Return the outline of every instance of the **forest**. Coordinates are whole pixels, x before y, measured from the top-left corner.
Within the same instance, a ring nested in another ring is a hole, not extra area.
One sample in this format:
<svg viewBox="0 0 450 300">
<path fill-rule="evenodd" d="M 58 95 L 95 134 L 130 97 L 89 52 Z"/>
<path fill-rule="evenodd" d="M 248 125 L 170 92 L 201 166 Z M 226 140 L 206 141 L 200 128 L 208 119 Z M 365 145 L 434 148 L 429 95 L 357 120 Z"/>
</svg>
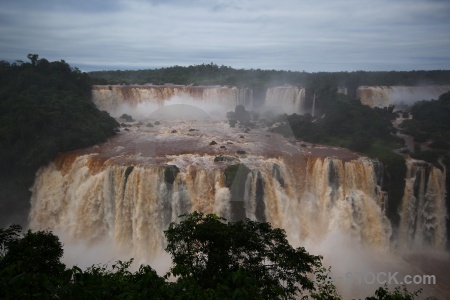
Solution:
<svg viewBox="0 0 450 300">
<path fill-rule="evenodd" d="M 23 213 L 28 211 L 29 201 L 31 194 L 29 190 L 33 183 L 35 173 L 39 167 L 48 163 L 60 152 L 73 150 L 93 145 L 102 142 L 114 134 L 118 124 L 108 113 L 99 111 L 91 101 L 91 80 L 88 75 L 75 68 L 70 67 L 64 60 L 51 62 L 45 59 L 41 59 L 35 54 L 29 54 L 29 62 L 8 63 L 4 61 L 0 61 L 0 187 L 3 192 L 0 196 L 0 218 L 3 225 L 14 219 L 16 223 L 19 217 L 22 224 L 26 221 L 23 217 Z"/>
</svg>

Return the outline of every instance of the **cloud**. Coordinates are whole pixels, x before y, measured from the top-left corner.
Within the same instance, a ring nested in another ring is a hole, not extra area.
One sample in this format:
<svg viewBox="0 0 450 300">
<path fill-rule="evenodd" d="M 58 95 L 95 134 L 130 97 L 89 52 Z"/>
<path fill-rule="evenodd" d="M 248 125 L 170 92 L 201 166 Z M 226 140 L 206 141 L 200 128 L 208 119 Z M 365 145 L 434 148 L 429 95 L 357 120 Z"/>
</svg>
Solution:
<svg viewBox="0 0 450 300">
<path fill-rule="evenodd" d="M 375 2 L 355 0 L 339 1 L 328 0 L 322 1 L 222 1 L 198 0 L 190 1 L 132 0 L 98 1 L 56 1 L 46 0 L 27 3 L 16 1 L 5 0 L 4 7 L 0 13 L 0 39 L 1 59 L 24 59 L 28 53 L 37 53 L 49 59 L 64 59 L 70 63 L 86 69 L 145 68 L 214 62 L 239 68 L 260 68 L 317 71 L 356 70 L 398 70 L 450 68 L 448 28 L 450 28 L 450 3 L 443 1 L 390 1 L 384 0 Z"/>
</svg>

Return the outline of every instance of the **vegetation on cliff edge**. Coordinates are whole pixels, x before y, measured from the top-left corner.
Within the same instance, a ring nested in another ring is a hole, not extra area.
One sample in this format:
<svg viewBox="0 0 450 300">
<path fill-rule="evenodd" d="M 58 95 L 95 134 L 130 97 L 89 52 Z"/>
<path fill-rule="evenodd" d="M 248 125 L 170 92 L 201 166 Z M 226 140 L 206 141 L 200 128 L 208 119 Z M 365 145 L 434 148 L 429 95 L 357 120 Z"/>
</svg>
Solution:
<svg viewBox="0 0 450 300">
<path fill-rule="evenodd" d="M 0 196 L 1 214 L 2 222 L 6 222 L 6 212 L 10 216 L 14 214 L 14 208 L 19 206 L 22 211 L 29 200 L 29 190 L 34 178 L 34 174 L 38 168 L 52 160 L 58 152 L 73 150 L 102 142 L 114 134 L 114 130 L 119 124 L 105 112 L 99 111 L 91 101 L 91 93 L 92 85 L 88 75 L 70 67 L 65 61 L 58 61 L 50 62 L 45 59 L 41 59 L 35 54 L 29 54 L 29 63 L 19 62 L 11 64 L 4 61 L 0 63 L 0 187 L 3 192 Z"/>
</svg>

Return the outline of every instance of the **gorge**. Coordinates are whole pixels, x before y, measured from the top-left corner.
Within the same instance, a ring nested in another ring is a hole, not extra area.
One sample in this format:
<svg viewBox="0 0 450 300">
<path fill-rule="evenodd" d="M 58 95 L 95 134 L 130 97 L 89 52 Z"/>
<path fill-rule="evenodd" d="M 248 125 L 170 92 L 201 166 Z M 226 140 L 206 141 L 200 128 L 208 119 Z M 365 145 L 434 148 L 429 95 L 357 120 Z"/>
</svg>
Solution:
<svg viewBox="0 0 450 300">
<path fill-rule="evenodd" d="M 81 243 L 90 248 L 99 247 L 103 258 L 133 257 L 140 263 L 160 264 L 163 259 L 164 238 L 163 233 L 169 223 L 178 221 L 178 215 L 195 210 L 219 215 L 233 221 L 244 217 L 256 220 L 270 222 L 273 226 L 285 229 L 290 243 L 296 246 L 305 246 L 309 251 L 323 255 L 336 273 L 343 274 L 349 270 L 362 272 L 379 268 L 383 271 L 399 270 L 407 275 L 413 268 L 401 258 L 403 254 L 418 251 L 432 253 L 445 251 L 447 245 L 445 167 L 407 158 L 407 172 L 402 202 L 398 206 L 399 228 L 387 217 L 386 210 L 390 199 L 387 193 L 383 163 L 342 148 L 297 142 L 271 132 L 270 127 L 261 120 L 254 120 L 254 128 L 236 127 L 232 129 L 224 118 L 224 112 L 239 104 L 249 107 L 257 106 L 250 90 L 224 87 L 158 86 L 94 86 L 93 101 L 100 108 L 118 117 L 125 112 L 139 117 L 137 121 L 126 124 L 117 135 L 103 144 L 80 150 L 60 154 L 53 162 L 39 170 L 32 190 L 30 228 L 48 228 L 61 235 L 67 245 Z M 265 106 L 277 105 L 290 112 L 304 113 L 305 89 L 281 87 L 267 90 Z M 361 296 L 367 287 L 350 288 L 341 282 L 336 282 L 344 295 Z M 208 117 L 203 120 L 187 113 L 189 109 L 203 111 Z M 382 254 L 386 259 L 375 258 Z"/>
</svg>

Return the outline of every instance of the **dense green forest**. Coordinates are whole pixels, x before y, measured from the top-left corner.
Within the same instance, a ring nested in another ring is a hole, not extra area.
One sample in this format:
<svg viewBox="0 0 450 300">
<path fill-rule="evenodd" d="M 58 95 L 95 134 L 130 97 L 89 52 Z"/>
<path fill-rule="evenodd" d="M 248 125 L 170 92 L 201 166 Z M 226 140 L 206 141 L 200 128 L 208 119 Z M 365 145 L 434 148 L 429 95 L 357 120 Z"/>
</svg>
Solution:
<svg viewBox="0 0 450 300">
<path fill-rule="evenodd" d="M 300 296 L 308 297 L 301 299 L 332 300 L 342 299 L 337 293 L 331 277 L 321 263 L 322 257 L 310 254 L 302 247 L 294 248 L 288 243 L 284 230 L 275 228 L 268 223 L 259 223 L 247 219 L 237 222 L 229 222 L 217 216 L 194 212 L 183 216 L 181 223 L 172 223 L 164 233 L 167 240 L 166 250 L 172 257 L 172 266 L 167 274 L 160 277 L 149 265 L 141 265 L 137 271 L 130 271 L 132 261 L 118 261 L 111 266 L 105 265 L 94 265 L 82 271 L 77 265 L 69 268 L 61 262 L 63 251 L 62 245 L 57 236 L 48 231 L 42 231 L 21 233 L 21 226 L 11 226 L 6 229 L 0 229 L 0 299 L 296 299 Z M 415 299 L 421 291 L 410 292 L 404 287 L 391 291 L 385 286 L 376 290 L 374 295 L 366 300 Z"/>
<path fill-rule="evenodd" d="M 41 59 L 35 54 L 29 54 L 29 63 L 19 62 L 11 64 L 4 61 L 0 61 L 0 188 L 3 192 L 0 196 L 0 218 L 2 223 L 6 225 L 9 220 L 17 220 L 18 214 L 25 214 L 28 210 L 30 195 L 29 189 L 34 180 L 34 175 L 38 168 L 52 160 L 58 152 L 67 151 L 92 145 L 105 141 L 107 137 L 112 136 L 118 124 L 105 112 L 99 111 L 91 101 L 91 91 L 92 87 L 90 77 L 63 61 L 50 62 L 45 59 Z"/>
<path fill-rule="evenodd" d="M 93 79 L 93 84 L 143 84 L 150 83 L 158 85 L 168 83 L 188 85 L 226 85 L 252 88 L 256 97 L 264 96 L 267 87 L 288 84 L 310 88 L 314 89 L 317 84 L 327 84 L 335 86 L 345 86 L 350 96 L 355 97 L 357 86 L 366 85 L 405 85 L 410 86 L 432 84 L 450 84 L 450 71 L 446 70 L 426 71 L 406 71 L 372 72 L 361 71 L 351 72 L 325 72 L 311 73 L 275 70 L 247 69 L 236 69 L 226 66 L 219 66 L 214 63 L 186 66 L 177 66 L 155 69 L 120 71 L 102 71 L 90 72 L 89 76 Z"/>
<path fill-rule="evenodd" d="M 268 85 L 301 84 L 305 85 L 319 77 L 328 81 L 336 82 L 336 85 L 345 86 L 350 88 L 362 85 L 406 85 L 410 86 L 424 84 L 450 84 L 450 71 L 446 70 L 426 71 L 401 71 L 379 72 L 355 71 L 357 72 L 322 72 L 314 73 L 273 70 L 249 69 L 235 69 L 224 65 L 220 66 L 210 62 L 209 64 L 191 65 L 187 67 L 177 66 L 155 69 L 138 70 L 94 71 L 88 74 L 94 79 L 93 84 L 143 84 L 147 83 L 160 84 L 170 83 L 179 84 L 210 85 L 232 85 L 248 87 L 254 85 Z"/>
</svg>

